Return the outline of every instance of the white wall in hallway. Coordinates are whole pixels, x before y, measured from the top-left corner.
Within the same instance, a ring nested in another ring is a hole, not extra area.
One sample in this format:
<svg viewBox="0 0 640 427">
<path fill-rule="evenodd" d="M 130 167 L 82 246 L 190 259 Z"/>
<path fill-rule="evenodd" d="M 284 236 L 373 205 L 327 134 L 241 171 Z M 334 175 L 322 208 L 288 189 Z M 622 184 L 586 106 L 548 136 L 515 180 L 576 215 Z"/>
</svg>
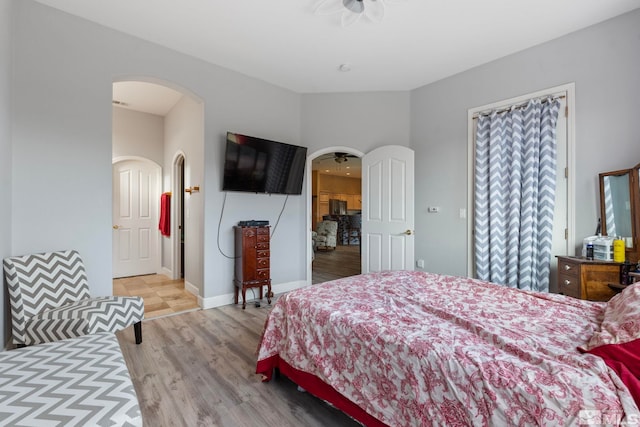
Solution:
<svg viewBox="0 0 640 427">
<path fill-rule="evenodd" d="M 164 168 L 164 117 L 152 114 L 136 111 L 114 106 L 112 109 L 113 125 L 113 158 L 125 156 L 134 156 L 143 157 L 153 161 Z"/>
<path fill-rule="evenodd" d="M 197 287 L 200 295 L 203 295 L 204 272 L 203 266 L 204 194 L 203 184 L 204 180 L 204 126 L 203 107 L 202 103 L 187 96 L 183 96 L 167 115 L 165 121 L 164 180 L 164 191 L 172 191 L 171 186 L 174 160 L 177 153 L 181 151 L 185 155 L 184 171 L 185 179 L 184 184 L 185 188 L 196 186 L 202 187 L 202 191 L 190 194 L 186 193 L 184 198 L 185 254 L 185 281 Z M 171 240 L 163 236 L 163 267 L 171 269 Z M 176 193 L 172 198 L 172 205 L 176 203 L 176 198 L 180 196 Z M 180 236 L 172 236 L 173 240 Z"/>
</svg>

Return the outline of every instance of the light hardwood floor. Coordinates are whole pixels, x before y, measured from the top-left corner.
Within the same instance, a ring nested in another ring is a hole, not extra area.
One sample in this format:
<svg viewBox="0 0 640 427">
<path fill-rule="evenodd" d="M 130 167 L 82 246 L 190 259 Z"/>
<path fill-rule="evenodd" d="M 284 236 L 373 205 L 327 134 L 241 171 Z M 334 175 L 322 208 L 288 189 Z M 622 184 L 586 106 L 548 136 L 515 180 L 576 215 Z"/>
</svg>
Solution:
<svg viewBox="0 0 640 427">
<path fill-rule="evenodd" d="M 239 304 L 212 309 L 192 311 L 175 314 L 177 310 L 190 307 L 180 302 L 185 293 L 183 283 L 168 280 L 165 276 L 153 275 L 114 280 L 114 294 L 143 296 L 145 300 L 145 320 L 143 324 L 143 341 L 139 346 L 135 344 L 131 331 L 122 331 L 117 334 L 139 401 L 145 426 L 213 426 L 256 427 L 269 426 L 350 427 L 360 425 L 340 411 L 309 394 L 298 390 L 296 385 L 283 376 L 264 384 L 255 372 L 257 359 L 256 352 L 265 321 L 273 305 L 267 305 L 265 299 L 259 309 L 250 303 L 244 311 Z M 312 284 L 360 273 L 359 246 L 339 246 L 335 251 L 317 252 L 314 263 Z"/>
<path fill-rule="evenodd" d="M 315 252 L 315 258 L 313 262 L 312 275 L 312 283 L 314 284 L 349 276 L 360 274 L 361 270 L 360 247 L 355 245 L 338 245 L 335 250 L 323 251 L 319 250 Z"/>
<path fill-rule="evenodd" d="M 199 308 L 196 296 L 185 290 L 184 279 L 173 280 L 162 274 L 146 275 L 113 279 L 113 295 L 118 296 L 140 296 L 144 299 L 145 317 L 147 319 L 155 317 L 174 314 L 180 312 L 197 309 Z"/>
<path fill-rule="evenodd" d="M 264 303 L 259 309 L 250 304 L 244 311 L 239 304 L 146 320 L 143 324 L 143 343 L 136 345 L 131 331 L 125 330 L 117 334 L 139 401 L 145 426 L 229 426 L 237 427 L 288 426 L 294 427 L 355 426 L 360 425 L 343 413 L 307 393 L 298 391 L 296 385 L 283 376 L 266 383 L 261 383 L 261 376 L 255 374 L 257 357 L 256 352 L 265 320 L 272 307 Z"/>
</svg>

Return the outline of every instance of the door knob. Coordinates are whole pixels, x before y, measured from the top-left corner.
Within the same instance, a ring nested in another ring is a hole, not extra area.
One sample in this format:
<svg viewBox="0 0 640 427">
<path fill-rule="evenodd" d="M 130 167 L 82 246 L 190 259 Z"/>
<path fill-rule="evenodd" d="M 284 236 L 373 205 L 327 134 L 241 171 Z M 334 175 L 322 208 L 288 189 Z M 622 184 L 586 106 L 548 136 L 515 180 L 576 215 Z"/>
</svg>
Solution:
<svg viewBox="0 0 640 427">
<path fill-rule="evenodd" d="M 114 225 L 111 227 L 115 230 L 119 229 L 119 226 L 118 225 Z"/>
<path fill-rule="evenodd" d="M 413 231 L 409 229 L 408 229 L 403 233 L 406 235 L 412 235 L 413 233 Z"/>
</svg>

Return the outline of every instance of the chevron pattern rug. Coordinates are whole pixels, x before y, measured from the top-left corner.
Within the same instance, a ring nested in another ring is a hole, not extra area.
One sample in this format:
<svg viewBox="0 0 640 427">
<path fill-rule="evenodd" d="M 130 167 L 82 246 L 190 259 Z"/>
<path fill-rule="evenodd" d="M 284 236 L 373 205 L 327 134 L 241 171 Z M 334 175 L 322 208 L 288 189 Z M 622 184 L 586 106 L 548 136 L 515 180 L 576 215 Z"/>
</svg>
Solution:
<svg viewBox="0 0 640 427">
<path fill-rule="evenodd" d="M 86 274 L 82 259 L 76 250 L 69 250 L 6 258 L 3 263 L 9 291 L 12 315 L 12 328 L 14 343 L 30 345 L 60 340 L 98 332 L 115 332 L 141 321 L 144 316 L 144 305 L 141 297 L 111 297 L 90 298 Z"/>
<path fill-rule="evenodd" d="M 137 398 L 116 337 L 110 333 L 104 333 L 14 350 L 0 352 L 0 425 L 25 426 L 142 426 L 142 420 Z"/>
</svg>

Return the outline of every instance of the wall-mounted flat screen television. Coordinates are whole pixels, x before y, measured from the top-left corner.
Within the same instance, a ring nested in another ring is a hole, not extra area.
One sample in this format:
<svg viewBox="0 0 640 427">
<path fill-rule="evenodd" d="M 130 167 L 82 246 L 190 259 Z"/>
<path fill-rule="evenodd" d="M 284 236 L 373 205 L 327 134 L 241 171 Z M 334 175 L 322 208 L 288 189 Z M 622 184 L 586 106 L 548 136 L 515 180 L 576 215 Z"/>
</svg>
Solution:
<svg viewBox="0 0 640 427">
<path fill-rule="evenodd" d="M 274 194 L 301 194 L 305 168 L 307 148 L 303 147 L 234 133 L 227 132 L 223 182 L 223 191 L 233 191 Z"/>
</svg>

